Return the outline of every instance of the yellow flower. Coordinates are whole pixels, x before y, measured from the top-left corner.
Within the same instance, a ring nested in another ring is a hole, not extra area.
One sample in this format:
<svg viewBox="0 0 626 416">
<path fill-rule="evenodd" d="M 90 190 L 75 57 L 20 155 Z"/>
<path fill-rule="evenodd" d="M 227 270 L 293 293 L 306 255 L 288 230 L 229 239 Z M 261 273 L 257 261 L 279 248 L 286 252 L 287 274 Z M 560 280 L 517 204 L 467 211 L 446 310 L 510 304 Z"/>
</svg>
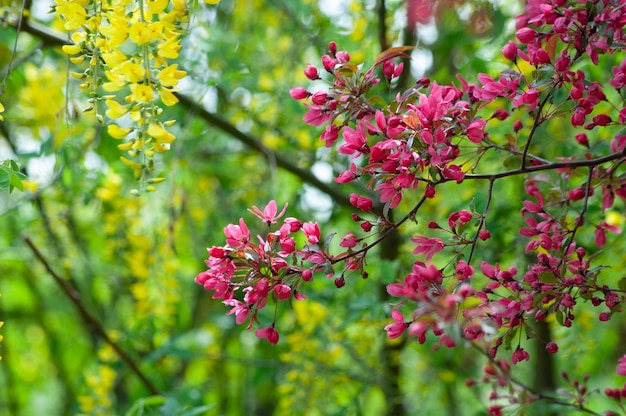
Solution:
<svg viewBox="0 0 626 416">
<path fill-rule="evenodd" d="M 0 103 L 0 113 L 4 112 L 5 110 L 5 109 L 2 103 Z M 3 121 L 4 119 L 1 113 L 0 115 L 0 121 Z"/>
<path fill-rule="evenodd" d="M 186 5 L 186 1 L 184 0 L 173 0 L 173 5 L 175 10 L 181 10 L 179 11 L 185 10 Z"/>
<path fill-rule="evenodd" d="M 115 48 L 123 44 L 128 36 L 129 30 L 129 23 L 127 18 L 123 15 L 119 17 L 113 14 L 109 14 L 108 20 L 110 24 L 107 26 L 102 25 L 99 28 L 100 33 L 106 37 L 111 48 Z"/>
<path fill-rule="evenodd" d="M 138 103 L 148 103 L 154 101 L 154 95 L 153 90 L 150 86 L 141 84 L 134 83 L 130 85 L 131 95 L 126 97 L 127 102 Z"/>
<path fill-rule="evenodd" d="M 166 88 L 161 87 L 160 89 L 159 87 L 159 95 L 164 105 L 168 106 L 172 106 L 178 102 L 178 98 L 174 95 L 173 91 Z"/>
<path fill-rule="evenodd" d="M 110 109 L 105 112 L 107 116 L 112 119 L 116 119 L 122 116 L 128 112 L 128 108 L 118 103 L 117 101 L 109 99 L 110 100 L 106 100 L 106 104 L 109 108 Z"/>
<path fill-rule="evenodd" d="M 122 139 L 126 137 L 133 129 L 131 128 L 123 128 L 115 124 L 112 124 L 108 126 L 107 130 L 109 134 L 112 137 L 116 139 Z"/>
<path fill-rule="evenodd" d="M 219 3 L 221 1 L 219 0 L 204 0 L 205 3 L 211 5 L 215 5 Z"/>
<path fill-rule="evenodd" d="M 177 69 L 177 64 L 173 64 L 161 70 L 157 77 L 163 86 L 172 87 L 177 85 L 179 79 L 181 79 L 186 76 L 186 72 Z"/>
<path fill-rule="evenodd" d="M 123 74 L 117 74 L 111 71 L 105 71 L 106 75 L 110 82 L 103 83 L 102 87 L 105 91 L 110 92 L 118 91 L 122 89 L 126 84 L 125 78 Z"/>
<path fill-rule="evenodd" d="M 139 63 L 129 61 L 125 61 L 113 70 L 115 73 L 123 75 L 126 81 L 132 83 L 136 83 L 145 79 L 146 73 L 144 66 Z"/>
<path fill-rule="evenodd" d="M 64 30 L 71 31 L 80 28 L 87 20 L 87 12 L 83 4 L 82 6 L 80 1 L 68 1 L 66 2 L 58 2 L 56 9 L 56 13 L 64 18 L 65 21 L 64 26 Z"/>
<path fill-rule="evenodd" d="M 150 41 L 151 32 L 147 26 L 144 22 L 135 22 L 130 26 L 129 33 L 129 37 L 132 42 L 140 46 Z"/>
<path fill-rule="evenodd" d="M 149 125 L 147 133 L 153 138 L 155 139 L 154 148 L 155 152 L 162 152 L 169 149 L 169 144 L 173 142 L 176 139 L 174 135 L 166 131 L 160 123 L 154 123 L 154 122 Z"/>
<path fill-rule="evenodd" d="M 128 57 L 117 49 L 113 49 L 111 52 L 107 52 L 100 55 L 109 68 L 113 68 L 128 60 Z"/>
<path fill-rule="evenodd" d="M 168 38 L 166 41 L 159 44 L 157 52 L 158 56 L 167 59 L 176 59 L 179 55 L 178 53 L 183 46 L 179 45 L 180 39 L 174 38 Z"/>
<path fill-rule="evenodd" d="M 62 48 L 63 52 L 69 55 L 73 55 L 77 54 L 81 52 L 83 48 L 81 45 L 77 44 L 73 44 L 71 45 L 63 45 Z"/>
<path fill-rule="evenodd" d="M 168 5 L 169 4 L 169 0 L 155 0 L 153 1 L 149 1 L 148 0 L 147 5 L 149 9 L 152 14 L 158 14 L 164 11 Z"/>
</svg>

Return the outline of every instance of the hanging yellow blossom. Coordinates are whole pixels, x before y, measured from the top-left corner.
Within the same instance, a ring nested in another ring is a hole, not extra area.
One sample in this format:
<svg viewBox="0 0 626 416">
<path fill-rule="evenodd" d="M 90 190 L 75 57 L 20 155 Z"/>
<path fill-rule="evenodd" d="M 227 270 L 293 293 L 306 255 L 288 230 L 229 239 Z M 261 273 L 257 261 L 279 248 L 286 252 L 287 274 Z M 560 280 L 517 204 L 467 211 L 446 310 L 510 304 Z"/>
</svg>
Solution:
<svg viewBox="0 0 626 416">
<path fill-rule="evenodd" d="M 134 169 L 137 177 L 142 179 L 151 172 L 153 164 L 151 160 L 153 153 L 167 150 L 176 137 L 166 129 L 171 125 L 157 120 L 163 111 L 160 106 L 172 106 L 178 102 L 175 92 L 179 81 L 187 74 L 169 61 L 178 58 L 181 47 L 180 42 L 188 21 L 186 0 L 146 0 L 138 2 L 127 0 L 109 0 L 104 7 L 93 7 L 91 0 L 56 0 L 55 12 L 63 19 L 65 29 L 70 31 L 73 44 L 64 46 L 63 51 L 69 55 L 72 63 L 89 65 L 83 71 L 70 71 L 74 77 L 80 80 L 80 87 L 89 91 L 91 98 L 85 111 L 94 111 L 99 122 L 108 124 L 107 131 L 114 139 L 124 139 L 133 131 L 137 134 L 117 147 L 129 155 L 121 160 Z M 127 116 L 134 125 L 124 127 L 105 121 L 103 115 L 112 120 Z"/>
</svg>

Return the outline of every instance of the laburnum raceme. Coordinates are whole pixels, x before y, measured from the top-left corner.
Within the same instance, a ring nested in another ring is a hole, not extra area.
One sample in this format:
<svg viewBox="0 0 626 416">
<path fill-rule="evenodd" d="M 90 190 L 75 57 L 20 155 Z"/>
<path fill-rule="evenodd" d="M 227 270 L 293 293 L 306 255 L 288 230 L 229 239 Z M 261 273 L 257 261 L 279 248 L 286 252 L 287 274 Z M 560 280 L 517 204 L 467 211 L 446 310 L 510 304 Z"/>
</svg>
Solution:
<svg viewBox="0 0 626 416">
<path fill-rule="evenodd" d="M 87 67 L 81 72 L 71 72 L 72 76 L 80 81 L 80 87 L 90 93 L 89 104 L 83 111 L 94 112 L 99 123 L 106 124 L 110 136 L 123 142 L 117 146 L 128 155 L 121 157 L 122 162 L 133 169 L 137 178 L 144 179 L 154 171 L 153 154 L 167 151 L 176 137 L 167 129 L 174 124 L 174 120 L 161 121 L 160 117 L 163 112 L 162 105 L 171 106 L 179 102 L 175 94 L 177 83 L 187 74 L 170 61 L 178 57 L 181 47 L 180 43 L 188 21 L 187 6 L 185 0 L 159 0 L 130 2 L 122 0 L 102 1 L 78 1 L 56 0 L 54 11 L 62 19 L 64 29 L 71 33 L 72 44 L 63 47 L 73 64 Z M 145 182 L 152 184 L 160 182 L 164 178 L 150 178 Z M 146 190 L 152 190 L 154 186 L 148 185 Z"/>
<path fill-rule="evenodd" d="M 227 246 L 210 249 L 209 270 L 195 279 L 234 307 L 237 319 L 243 313 L 255 320 L 266 295 L 235 301 L 237 292 L 271 294 L 277 301 L 295 291 L 317 271 L 331 275 L 336 264 L 345 264 L 341 277 L 334 280 L 338 288 L 344 285 L 347 270 L 366 276 L 365 257 L 387 236 L 407 222 L 426 223 L 427 228 L 410 238 L 415 258 L 410 272 L 396 282 L 387 282 L 387 293 L 395 300 L 390 323 L 384 328 L 390 338 L 411 337 L 424 344 L 430 336 L 447 348 L 469 344 L 483 351 L 488 360 L 481 383 L 493 385 L 492 399 L 500 400 L 498 390 L 521 391 L 528 389 L 511 374 L 515 366 L 531 358 L 522 340 L 534 337 L 551 354 L 559 353 L 559 345 L 535 332 L 533 322 L 553 319 L 565 328 L 573 326 L 578 304 L 587 303 L 598 309 L 597 320 L 606 321 L 624 310 L 626 277 L 613 284 L 602 272 L 605 266 L 592 263 L 613 234 L 620 233 L 624 215 L 615 214 L 615 206 L 626 200 L 626 136 L 623 132 L 626 121 L 626 63 L 623 1 L 530 0 L 516 20 L 516 36 L 503 47 L 502 56 L 511 66 L 499 74 L 477 74 L 475 82 L 458 74 L 458 83 L 446 85 L 421 77 L 408 90 L 391 95 L 388 103 L 382 103 L 376 85 L 386 81 L 391 88 L 403 69 L 395 60 L 406 57 L 407 47 L 394 47 L 380 54 L 369 69 L 351 62 L 350 54 L 331 42 L 319 66 L 308 64 L 303 74 L 317 85 L 315 94 L 305 87 L 293 87 L 290 95 L 306 105 L 305 123 L 323 128 L 319 139 L 345 157 L 345 167 L 334 179 L 339 184 L 363 181 L 367 195 L 350 194 L 350 202 L 357 210 L 351 217 L 361 228 L 346 234 L 341 241 L 342 253 L 332 255 L 322 240 L 318 224 L 298 222 L 298 229 L 306 234 L 307 246 L 280 254 L 281 239 L 288 239 L 292 228 L 286 223 L 254 244 L 242 236 L 245 222 L 227 227 Z M 480 247 L 490 244 L 489 215 L 496 184 L 515 176 L 524 177 L 523 197 L 516 208 L 521 216 L 507 224 L 525 240 L 526 263 L 506 265 L 480 258 Z M 485 182 L 481 209 L 473 202 L 438 219 L 419 218 L 420 209 L 436 196 L 458 199 L 457 189 L 469 181 Z M 583 382 L 571 382 L 576 406 L 584 410 L 589 393 Z M 256 334 L 275 343 L 278 339 L 274 321 Z M 267 213 L 253 212 L 269 226 L 276 210 L 272 206 Z M 284 255 L 295 257 L 280 268 L 272 264 Z M 490 406 L 489 414 L 502 414 L 503 404 Z M 548 126 L 564 134 L 556 139 L 547 135 Z M 501 160 L 500 170 L 490 171 L 497 164 L 483 164 L 484 160 Z M 539 393 L 525 395 L 527 401 L 544 398 Z M 554 139 L 563 153 L 555 154 Z M 389 212 L 403 212 L 393 220 Z M 556 401 L 572 406 L 565 397 Z M 617 372 L 626 371 L 621 360 Z M 518 399 L 508 394 L 512 405 Z"/>
</svg>

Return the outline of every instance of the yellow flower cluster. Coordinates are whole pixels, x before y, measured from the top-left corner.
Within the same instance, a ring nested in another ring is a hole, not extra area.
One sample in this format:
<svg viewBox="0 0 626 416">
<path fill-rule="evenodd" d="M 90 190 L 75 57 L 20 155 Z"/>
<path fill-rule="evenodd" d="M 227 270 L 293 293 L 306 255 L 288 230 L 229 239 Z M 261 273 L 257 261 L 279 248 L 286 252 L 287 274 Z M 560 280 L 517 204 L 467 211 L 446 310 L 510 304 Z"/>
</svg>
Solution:
<svg viewBox="0 0 626 416">
<path fill-rule="evenodd" d="M 112 411 L 113 405 L 111 398 L 116 377 L 116 373 L 113 368 L 107 365 L 99 365 L 97 369 L 86 376 L 86 385 L 88 394 L 79 396 L 78 401 L 81 412 L 78 416 L 84 416 L 88 415 L 95 416 L 101 416 L 110 415 Z"/>
<path fill-rule="evenodd" d="M 179 102 L 175 94 L 178 82 L 187 74 L 170 61 L 179 57 L 181 37 L 188 23 L 188 17 L 186 0 L 56 0 L 55 12 L 63 20 L 65 30 L 70 31 L 73 44 L 62 47 L 74 64 L 87 64 L 84 72 L 70 72 L 73 77 L 80 80 L 80 87 L 91 92 L 90 104 L 84 111 L 95 111 L 97 120 L 102 124 L 107 123 L 100 110 L 104 103 L 104 113 L 109 120 L 107 130 L 109 135 L 124 142 L 118 145 L 119 149 L 127 153 L 128 157 L 121 157 L 123 163 L 134 169 L 137 179 L 143 179 L 153 171 L 153 153 L 167 151 L 176 137 L 166 129 L 174 124 L 173 120 L 163 122 L 158 119 L 163 111 L 160 105 L 171 106 Z"/>
</svg>

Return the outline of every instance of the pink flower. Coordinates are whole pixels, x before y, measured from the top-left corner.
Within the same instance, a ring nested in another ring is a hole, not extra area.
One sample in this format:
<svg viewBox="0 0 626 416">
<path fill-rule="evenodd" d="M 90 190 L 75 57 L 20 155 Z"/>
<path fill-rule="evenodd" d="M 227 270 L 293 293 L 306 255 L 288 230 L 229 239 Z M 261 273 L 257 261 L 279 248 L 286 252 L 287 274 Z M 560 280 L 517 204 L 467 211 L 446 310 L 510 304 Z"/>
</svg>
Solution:
<svg viewBox="0 0 626 416">
<path fill-rule="evenodd" d="M 529 354 L 523 349 L 524 348 L 518 347 L 512 355 L 512 360 L 511 360 L 513 364 L 516 364 L 522 361 L 528 361 L 530 357 L 529 358 Z"/>
<path fill-rule="evenodd" d="M 626 376 L 626 355 L 625 355 L 619 359 L 619 363 L 616 369 L 617 375 L 624 376 Z"/>
<path fill-rule="evenodd" d="M 343 154 L 350 155 L 356 152 L 358 157 L 358 154 L 369 153 L 369 149 L 367 143 L 366 130 L 366 126 L 364 122 L 360 122 L 355 130 L 349 127 L 345 127 L 343 131 L 343 136 L 346 143 L 339 147 L 339 152 Z"/>
<path fill-rule="evenodd" d="M 366 197 L 360 196 L 359 195 L 355 193 L 351 193 L 350 196 L 350 203 L 355 207 L 365 212 L 369 211 L 373 208 L 373 204 L 372 200 Z"/>
<path fill-rule="evenodd" d="M 348 232 L 342 239 L 339 245 L 342 247 L 347 248 L 354 248 L 358 243 L 360 239 L 350 232 Z"/>
<path fill-rule="evenodd" d="M 250 309 L 247 304 L 245 304 L 235 299 L 228 299 L 223 301 L 225 305 L 234 307 L 228 312 L 228 316 L 229 315 L 235 314 L 235 318 L 237 325 L 241 324 L 245 322 L 250 312 Z"/>
<path fill-rule="evenodd" d="M 389 202 L 389 208 L 394 208 L 399 205 L 402 199 L 402 195 L 401 188 L 389 183 L 382 183 L 374 189 L 379 190 L 380 194 L 380 200 L 382 203 Z"/>
<path fill-rule="evenodd" d="M 275 201 L 271 200 L 266 206 L 262 212 L 255 205 L 249 211 L 258 218 L 269 225 L 270 224 L 276 224 L 276 220 L 282 217 L 288 205 L 286 202 L 280 213 L 279 212 L 277 216 L 277 206 Z"/>
<path fill-rule="evenodd" d="M 392 309 L 392 317 L 396 323 L 385 325 L 384 329 L 387 333 L 389 339 L 394 339 L 400 337 L 408 327 L 408 324 L 405 323 L 402 314 L 396 309 Z"/>
<path fill-rule="evenodd" d="M 475 143 L 480 143 L 485 135 L 484 129 L 486 124 L 486 120 L 475 120 L 469 125 L 466 131 L 466 134 L 469 140 Z"/>
<path fill-rule="evenodd" d="M 538 104 L 540 94 L 538 90 L 532 88 L 527 91 L 523 93 L 520 97 L 516 99 L 512 102 L 513 106 L 529 105 L 528 110 L 532 110 L 536 108 Z"/>
<path fill-rule="evenodd" d="M 271 327 L 261 328 L 256 331 L 256 335 L 257 337 L 267 339 L 270 343 L 276 345 L 279 339 L 279 334 L 274 327 L 275 326 L 269 326 Z"/>
<path fill-rule="evenodd" d="M 318 244 L 320 236 L 320 231 L 318 223 L 307 222 L 302 225 L 302 230 L 306 236 L 309 243 L 314 244 Z"/>
<path fill-rule="evenodd" d="M 224 228 L 224 232 L 227 238 L 226 241 L 229 246 L 235 248 L 241 248 L 250 242 L 250 233 L 248 228 L 243 219 L 239 219 L 239 226 L 230 224 Z"/>
<path fill-rule="evenodd" d="M 473 267 L 468 264 L 463 260 L 461 260 L 457 263 L 455 273 L 456 278 L 460 281 L 464 281 L 474 276 L 474 271 Z"/>
<path fill-rule="evenodd" d="M 289 227 L 290 232 L 296 232 L 300 230 L 302 226 L 302 222 L 301 221 L 297 219 L 292 217 L 289 217 L 284 220 L 284 224 L 288 225 Z"/>
<path fill-rule="evenodd" d="M 414 254 L 426 254 L 426 261 L 430 260 L 434 254 L 444 249 L 444 245 L 442 240 L 438 238 L 429 238 L 421 236 L 413 237 L 410 240 L 418 245 L 413 251 Z"/>
</svg>

